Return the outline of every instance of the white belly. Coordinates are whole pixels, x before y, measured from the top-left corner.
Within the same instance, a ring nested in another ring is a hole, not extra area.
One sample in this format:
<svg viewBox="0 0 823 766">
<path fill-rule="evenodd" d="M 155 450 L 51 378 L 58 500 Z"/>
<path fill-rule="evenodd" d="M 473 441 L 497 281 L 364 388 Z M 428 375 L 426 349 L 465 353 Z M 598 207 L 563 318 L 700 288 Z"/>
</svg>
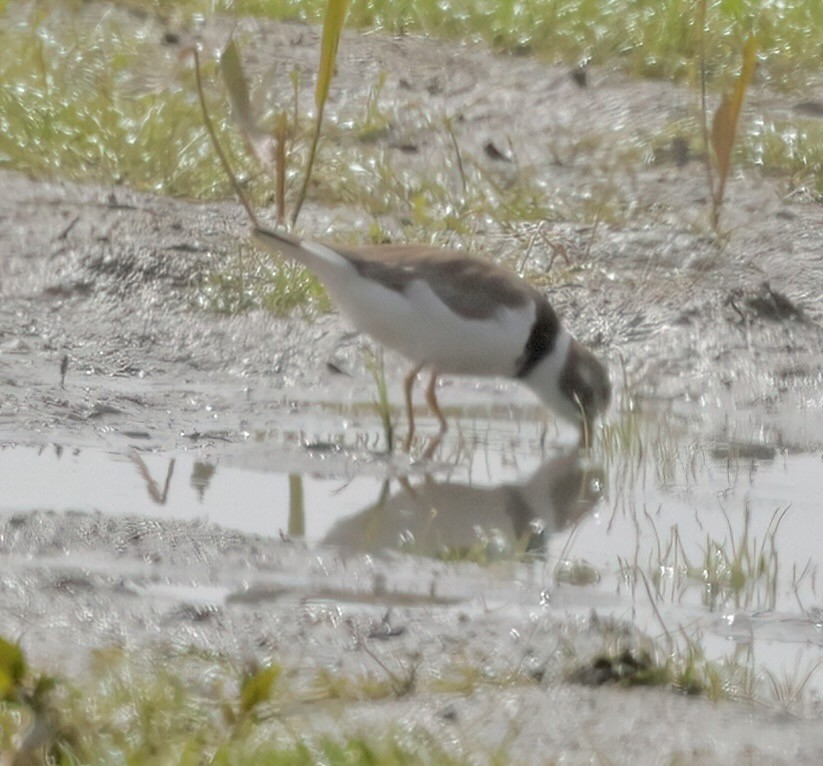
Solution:
<svg viewBox="0 0 823 766">
<path fill-rule="evenodd" d="M 467 319 L 451 312 L 430 288 L 423 281 L 414 281 L 403 293 L 383 287 L 375 282 L 353 275 L 342 285 L 327 285 L 331 297 L 355 327 L 384 345 L 397 351 L 414 363 L 424 363 L 444 373 L 485 376 L 512 375 L 516 368 L 516 360 L 521 356 L 535 316 L 535 307 L 530 303 L 514 309 L 503 307 L 493 316 L 483 319 Z"/>
</svg>

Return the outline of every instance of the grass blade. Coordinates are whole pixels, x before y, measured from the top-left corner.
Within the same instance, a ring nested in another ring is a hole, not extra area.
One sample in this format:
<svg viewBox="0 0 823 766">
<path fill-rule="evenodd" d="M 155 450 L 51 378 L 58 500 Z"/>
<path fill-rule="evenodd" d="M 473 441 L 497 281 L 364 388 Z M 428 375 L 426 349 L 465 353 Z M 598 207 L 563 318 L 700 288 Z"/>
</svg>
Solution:
<svg viewBox="0 0 823 766">
<path fill-rule="evenodd" d="M 255 126 L 252 117 L 248 84 L 243 70 L 238 48 L 235 41 L 232 37 L 220 57 L 220 69 L 229 94 L 235 120 L 245 131 L 250 132 Z"/>
<path fill-rule="evenodd" d="M 340 35 L 348 6 L 348 0 L 329 0 L 324 21 L 321 48 L 321 54 L 315 96 L 315 100 L 317 108 L 317 117 L 304 179 L 292 216 L 292 226 L 296 222 L 307 192 L 321 128 L 324 109 L 334 71 Z"/>
<path fill-rule="evenodd" d="M 731 94 L 724 94 L 722 101 L 714 115 L 711 128 L 711 140 L 718 176 L 717 188 L 714 194 L 714 217 L 716 222 L 722 202 L 731 162 L 731 156 L 735 141 L 739 118 L 746 92 L 752 80 L 756 63 L 756 39 L 750 36 L 744 46 L 742 69 Z"/>
<path fill-rule="evenodd" d="M 324 21 L 321 48 L 321 55 L 315 94 L 315 101 L 317 106 L 320 111 L 327 100 L 330 85 L 334 72 L 340 36 L 348 5 L 348 0 L 329 0 Z"/>
</svg>

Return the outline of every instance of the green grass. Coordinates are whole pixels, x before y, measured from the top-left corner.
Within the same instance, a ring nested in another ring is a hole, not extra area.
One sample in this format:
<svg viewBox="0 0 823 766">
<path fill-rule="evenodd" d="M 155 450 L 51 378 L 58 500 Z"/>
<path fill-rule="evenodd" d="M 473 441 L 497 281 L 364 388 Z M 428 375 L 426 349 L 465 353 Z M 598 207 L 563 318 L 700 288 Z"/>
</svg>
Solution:
<svg viewBox="0 0 823 766">
<path fill-rule="evenodd" d="M 763 168 L 764 172 L 788 179 L 790 192 L 797 191 L 806 192 L 818 201 L 823 201 L 823 120 L 798 117 L 791 120 L 785 118 L 762 121 L 746 126 L 746 136 L 739 153 L 743 162 Z"/>
<path fill-rule="evenodd" d="M 728 699 L 751 701 L 786 710 L 802 709 L 808 685 L 823 665 L 819 662 L 801 665 L 777 675 L 760 666 L 751 647 L 735 644 L 722 659 L 708 659 L 703 647 L 703 636 L 698 632 L 690 634 L 680 629 L 656 638 L 627 631 L 623 623 L 605 618 L 594 623 L 601 636 L 602 648 L 591 656 L 578 658 L 575 647 L 567 647 L 571 662 L 566 677 L 569 682 L 592 686 L 617 685 L 627 688 L 647 686 L 664 687 L 678 693 L 700 696 L 713 701 Z"/>
<path fill-rule="evenodd" d="M 152 59 L 157 55 L 138 34 L 105 16 L 97 25 L 85 22 L 75 12 L 31 12 L 0 28 L 0 165 L 36 175 L 117 184 L 170 195 L 200 198 L 228 197 L 231 188 L 211 154 L 196 98 L 191 67 L 175 65 L 175 50 L 169 50 L 164 63 Z M 221 138 L 225 144 L 240 147 L 240 141 L 224 120 Z"/>
<path fill-rule="evenodd" d="M 616 64 L 629 73 L 649 77 L 672 77 L 697 81 L 699 37 L 696 21 L 696 4 L 691 0 L 530 0 L 453 0 L 444 3 L 437 0 L 354 0 L 348 15 L 349 27 L 385 30 L 392 34 L 415 32 L 453 40 L 478 39 L 498 50 L 517 54 L 532 53 L 556 63 L 573 64 L 588 58 L 595 64 Z M 735 68 L 743 39 L 751 32 L 758 37 L 764 71 L 775 85 L 790 87 L 817 73 L 823 50 L 823 41 L 813 31 L 823 28 L 823 5 L 813 2 L 764 3 L 760 0 L 726 0 L 711 4 L 707 45 L 709 73 L 721 77 Z M 170 15 L 195 11 L 232 13 L 321 23 L 326 0 L 189 0 L 185 2 L 154 2 L 150 5 Z"/>
<path fill-rule="evenodd" d="M 159 52 L 153 38 L 162 27 L 149 26 L 148 36 L 120 14 L 105 14 L 95 24 L 84 18 L 80 4 L 70 3 L 25 10 L 11 2 L 6 11 L 11 22 L 0 27 L 0 165 L 35 175 L 122 185 L 158 193 L 200 199 L 228 199 L 233 193 L 208 141 L 195 93 L 191 62 L 173 45 Z M 618 224 L 640 213 L 633 206 L 625 174 L 644 160 L 644 146 L 614 144 L 614 136 L 603 136 L 603 145 L 578 147 L 592 165 L 589 185 L 559 195 L 546 188 L 528 167 L 491 172 L 482 158 L 473 157 L 452 132 L 448 116 L 421 112 L 415 119 L 438 141 L 437 152 L 445 159 L 420 174 L 382 144 L 394 113 L 381 106 L 382 75 L 363 104 L 348 104 L 340 125 L 326 124 L 310 192 L 313 200 L 332 206 L 357 206 L 375 217 L 374 239 L 392 238 L 378 223 L 382 215 L 401 222 L 404 238 L 428 241 L 445 232 L 471 237 L 473 222 L 488 215 L 506 222 L 556 220 Z M 678 69 L 695 68 L 698 57 L 691 21 L 682 21 L 685 2 L 570 3 L 354 3 L 350 13 L 350 25 L 391 30 L 406 28 L 457 38 L 478 37 L 500 47 L 528 44 L 528 49 L 571 61 L 583 55 L 645 75 L 677 76 Z M 802 73 L 809 60 L 817 64 L 822 46 L 807 35 L 823 12 L 821 3 L 762 9 L 754 23 L 751 2 L 722 2 L 711 20 L 719 39 L 709 39 L 710 76 L 724 86 L 737 70 L 740 37 L 753 26 L 767 31 L 759 40 L 763 71 L 786 71 Z M 823 136 L 816 120 L 799 118 L 744 126 L 737 158 L 821 193 Z M 226 146 L 242 182 L 258 206 L 270 201 L 273 185 L 249 155 L 230 118 L 227 99 L 214 62 L 204 63 L 207 94 L 222 144 Z M 258 13 L 320 21 L 324 3 L 240 2 L 229 6 L 235 13 Z M 308 153 L 309 125 L 299 114 L 287 158 L 287 185 L 293 195 L 303 176 Z M 203 10 L 230 8 L 195 1 L 145 4 L 152 13 L 173 18 Z"/>
<path fill-rule="evenodd" d="M 162 51 L 159 60 L 155 43 L 111 15 L 94 24 L 82 20 L 80 13 L 67 11 L 14 13 L 15 24 L 0 26 L 0 165 L 39 177 L 58 177 L 85 182 L 120 185 L 161 194 L 200 199 L 231 198 L 232 188 L 213 154 L 196 97 L 191 63 L 175 46 Z M 425 177 L 396 166 L 392 153 L 375 142 L 391 118 L 380 110 L 378 102 L 381 85 L 379 78 L 365 104 L 354 105 L 351 130 L 330 123 L 324 133 L 310 193 L 313 199 L 328 205 L 356 205 L 376 216 L 392 214 L 421 236 L 447 230 L 468 231 L 467 217 L 495 213 L 517 220 L 556 218 L 563 212 L 524 170 L 515 184 L 502 183 L 471 158 L 466 158 L 463 185 L 455 175 L 453 143 L 444 138 L 451 161 Z M 258 206 L 269 201 L 272 185 L 246 151 L 242 138 L 231 122 L 226 95 L 214 61 L 203 64 L 207 95 L 218 132 L 244 185 Z M 296 125 L 287 160 L 287 186 L 293 193 L 301 181 L 307 159 L 309 124 Z M 437 116 L 421 115 L 435 132 L 447 133 Z"/>
<path fill-rule="evenodd" d="M 297 310 L 305 312 L 328 312 L 331 307 L 330 300 L 320 282 L 311 272 L 296 264 L 264 255 L 251 248 L 241 246 L 231 263 L 223 263 L 215 270 L 204 273 L 192 296 L 192 303 L 198 308 L 217 314 L 234 315 L 249 311 L 263 309 L 277 316 L 286 316 Z"/>
<path fill-rule="evenodd" d="M 618 556 L 620 579 L 642 598 L 646 586 L 658 601 L 678 605 L 692 593 L 699 590 L 699 602 L 711 612 L 732 609 L 754 612 L 773 610 L 777 607 L 779 532 L 789 508 L 776 508 L 764 530 L 756 529 L 748 499 L 744 500 L 742 509 L 727 509 L 721 502 L 717 511 L 725 522 L 724 534 L 706 535 L 704 541 L 685 540 L 678 524 L 661 527 L 653 508 L 637 505 L 636 494 L 649 482 L 659 488 L 688 484 L 702 451 L 691 444 L 688 423 L 660 414 L 643 413 L 632 399 L 631 393 L 625 389 L 617 406 L 621 415 L 603 426 L 595 447 L 610 479 L 609 487 L 615 513 L 624 513 L 632 518 L 637 531 L 637 548 L 631 557 Z"/>
<path fill-rule="evenodd" d="M 122 26 L 113 13 L 96 24 L 83 21 L 79 3 L 68 2 L 24 13 L 15 2 L 7 4 L 11 22 L 0 25 L 0 164 L 32 173 L 127 185 L 171 195 L 199 198 L 227 198 L 232 192 L 211 152 L 196 100 L 190 63 L 172 46 L 158 59 L 155 43 L 136 33 L 137 23 Z M 394 3 L 372 1 L 352 4 L 348 23 L 357 28 L 411 29 L 442 37 L 483 39 L 493 46 L 531 50 L 570 63 L 584 57 L 641 75 L 675 77 L 687 71 L 695 83 L 699 55 L 690 2 L 637 0 L 514 3 L 510 2 Z M 769 4 L 728 0 L 713 9 L 707 49 L 710 80 L 725 86 L 737 70 L 742 39 L 750 29 L 758 33 L 761 79 L 767 75 L 778 84 L 802 84 L 818 69 L 823 45 L 811 30 L 823 28 L 823 3 Z M 390 117 L 378 108 L 382 82 L 379 78 L 352 133 L 359 141 L 350 154 L 336 140 L 317 164 L 321 179 L 311 193 L 332 202 L 367 202 L 371 211 L 396 210 L 397 194 L 385 193 L 391 186 L 404 185 L 412 218 L 460 223 L 462 211 L 452 203 L 452 216 L 429 199 L 435 192 L 387 167 L 383 157 L 363 150 L 386 129 Z M 787 124 L 748 132 L 754 143 L 751 152 L 760 162 L 792 172 L 798 166 L 819 168 L 822 141 L 814 121 L 801 121 L 794 130 Z M 248 13 L 321 22 L 325 1 L 290 2 L 239 0 L 228 3 L 195 1 L 144 3 L 149 12 L 172 20 L 198 11 Z M 523 178 L 503 195 L 476 188 L 495 185 L 475 170 L 471 195 L 489 197 L 488 206 L 501 206 L 510 218 L 552 216 L 542 193 Z M 215 67 L 207 63 L 205 72 L 221 139 L 237 160 L 242 177 L 256 179 L 257 173 L 230 121 Z M 288 163 L 292 180 L 302 177 L 303 150 L 296 151 Z M 456 197 L 452 179 L 437 178 L 433 183 L 453 202 Z M 446 136 L 447 126 L 431 126 Z M 267 193 L 253 183 L 260 199 Z M 476 198 L 465 205 L 477 209 Z M 341 166 L 351 171 L 338 177 Z"/>
<path fill-rule="evenodd" d="M 618 589 L 645 613 L 656 635 L 638 636 L 619 624 L 610 628 L 608 618 L 600 620 L 604 646 L 595 655 L 578 659 L 569 679 L 586 684 L 659 685 L 713 699 L 727 698 L 748 700 L 788 710 L 802 710 L 808 686 L 823 666 L 812 653 L 799 652 L 795 667 L 774 672 L 759 654 L 760 637 L 753 632 L 752 641 L 728 642 L 729 650 L 711 649 L 702 632 L 713 633 L 702 617 L 691 623 L 689 612 L 733 619 L 742 614 L 741 625 L 746 626 L 746 616 L 780 613 L 786 594 L 790 553 L 781 539 L 781 528 L 793 512 L 789 506 L 776 508 L 768 519 L 752 510 L 748 495 L 733 504 L 725 496 L 718 499 L 716 509 L 696 508 L 699 525 L 696 538 L 687 521 L 662 524 L 657 508 L 645 506 L 649 500 L 663 508 L 669 495 L 689 494 L 698 484 L 709 447 L 691 439 L 688 421 L 653 410 L 644 414 L 632 398 L 629 385 L 616 406 L 620 415 L 604 425 L 595 446 L 599 462 L 606 464 L 612 513 L 608 526 L 618 519 L 636 529 L 636 547 L 627 547 L 616 556 Z M 812 561 L 793 563 L 793 588 L 800 604 L 800 585 L 813 568 Z M 726 468 L 729 472 L 743 471 L 752 463 L 731 451 Z M 559 559 L 564 564 L 574 547 L 573 531 Z M 654 497 L 643 488 L 648 485 L 668 489 Z M 565 569 L 557 568 L 554 581 L 566 584 Z M 717 513 L 724 524 L 716 528 Z"/>
<path fill-rule="evenodd" d="M 766 176 L 782 179 L 785 183 L 787 196 L 796 194 L 823 202 L 823 120 L 802 115 L 799 109 L 795 117 L 786 115 L 753 120 L 742 119 L 738 143 L 734 151 L 733 163 L 737 167 L 757 168 Z M 701 129 L 695 116 L 674 122 L 658 135 L 650 137 L 647 161 L 653 164 L 672 164 L 671 147 L 674 140 L 687 147 L 691 161 L 702 161 L 703 155 Z"/>
<path fill-rule="evenodd" d="M 129 653 L 113 648 L 93 652 L 87 677 L 80 681 L 48 679 L 47 685 L 29 666 L 16 682 L 14 692 L 0 699 L 0 752 L 19 756 L 15 763 L 135 763 L 157 766 L 168 764 L 315 764 L 319 762 L 352 766 L 363 764 L 459 764 L 467 761 L 422 728 L 384 726 L 380 732 L 350 733 L 339 736 L 313 731 L 308 716 L 302 716 L 292 690 L 282 681 L 278 665 L 254 669 L 239 674 L 229 661 L 199 653 L 147 651 Z M 349 680 L 338 696 L 349 700 L 374 698 L 374 694 L 362 696 L 358 679 Z M 36 721 L 42 734 L 36 738 L 27 734 Z M 319 700 L 305 699 L 309 711 Z"/>
</svg>

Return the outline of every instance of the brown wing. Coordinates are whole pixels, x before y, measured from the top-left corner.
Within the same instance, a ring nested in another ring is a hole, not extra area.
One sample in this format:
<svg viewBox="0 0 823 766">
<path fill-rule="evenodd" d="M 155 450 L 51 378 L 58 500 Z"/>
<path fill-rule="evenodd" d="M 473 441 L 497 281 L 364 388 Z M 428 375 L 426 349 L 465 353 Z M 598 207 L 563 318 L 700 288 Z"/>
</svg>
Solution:
<svg viewBox="0 0 823 766">
<path fill-rule="evenodd" d="M 349 260 L 361 276 L 376 281 L 393 290 L 403 292 L 411 282 L 417 279 L 424 280 L 438 297 L 456 313 L 466 318 L 479 319 L 491 316 L 502 306 L 515 308 L 543 298 L 529 284 L 505 269 L 465 255 L 459 251 L 412 245 L 385 245 L 342 250 L 336 247 L 338 252 Z"/>
</svg>

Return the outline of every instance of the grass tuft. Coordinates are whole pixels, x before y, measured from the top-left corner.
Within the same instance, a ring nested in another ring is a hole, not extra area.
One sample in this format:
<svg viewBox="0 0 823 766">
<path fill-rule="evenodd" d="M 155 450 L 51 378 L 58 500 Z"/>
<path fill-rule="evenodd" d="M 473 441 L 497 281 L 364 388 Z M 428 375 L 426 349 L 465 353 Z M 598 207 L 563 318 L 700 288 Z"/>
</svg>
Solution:
<svg viewBox="0 0 823 766">
<path fill-rule="evenodd" d="M 93 653 L 89 678 L 79 684 L 65 680 L 44 683 L 43 679 L 24 663 L 0 708 L 0 751 L 16 764 L 53 763 L 135 763 L 163 766 L 170 764 L 314 764 L 319 762 L 355 766 L 362 764 L 459 764 L 467 761 L 450 754 L 433 734 L 419 728 L 388 728 L 383 731 L 336 736 L 312 730 L 306 717 L 298 727 L 292 718 L 297 704 L 315 705 L 317 701 L 307 697 L 300 701 L 284 681 L 278 664 L 239 671 L 224 659 L 192 653 L 156 650 L 133 653 L 110 647 Z M 344 680 L 328 675 L 322 682 L 324 698 L 377 699 L 396 693 L 390 683 L 369 678 Z M 6 665 L 0 656 L 0 674 Z M 6 642 L 0 640 L 0 654 Z M 291 715 L 283 711 L 288 703 Z"/>
</svg>

